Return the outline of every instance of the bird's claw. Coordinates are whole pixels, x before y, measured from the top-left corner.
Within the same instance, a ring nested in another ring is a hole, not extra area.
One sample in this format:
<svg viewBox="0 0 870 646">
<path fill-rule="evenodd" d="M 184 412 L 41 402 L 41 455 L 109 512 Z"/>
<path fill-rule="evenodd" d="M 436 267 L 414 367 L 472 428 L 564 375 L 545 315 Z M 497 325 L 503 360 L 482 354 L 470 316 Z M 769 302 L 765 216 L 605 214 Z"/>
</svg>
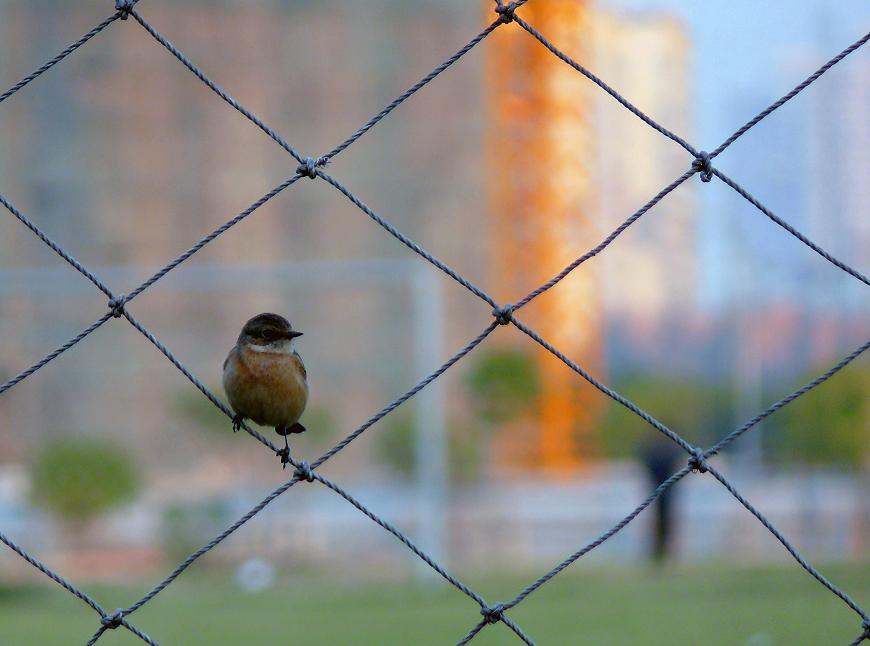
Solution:
<svg viewBox="0 0 870 646">
<path fill-rule="evenodd" d="M 286 469 L 287 464 L 290 463 L 290 449 L 288 440 L 286 434 L 284 436 L 285 444 L 284 448 L 276 450 L 276 454 L 281 458 L 282 469 Z"/>
<path fill-rule="evenodd" d="M 243 417 L 241 415 L 237 415 L 232 418 L 232 427 L 234 433 L 240 430 L 243 421 Z"/>
</svg>

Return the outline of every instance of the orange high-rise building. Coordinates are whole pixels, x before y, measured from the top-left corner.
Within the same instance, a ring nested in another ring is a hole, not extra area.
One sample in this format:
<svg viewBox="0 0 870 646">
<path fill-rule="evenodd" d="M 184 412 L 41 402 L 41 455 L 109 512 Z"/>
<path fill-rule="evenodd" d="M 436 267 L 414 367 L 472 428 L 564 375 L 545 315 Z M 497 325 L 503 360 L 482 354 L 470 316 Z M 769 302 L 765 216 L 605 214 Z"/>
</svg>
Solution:
<svg viewBox="0 0 870 646">
<path fill-rule="evenodd" d="M 551 277 L 597 242 L 598 231 L 589 221 L 596 199 L 589 166 L 593 153 L 589 124 L 590 98 L 588 80 L 557 59 L 516 24 L 498 30 L 488 42 L 487 84 L 489 91 L 489 180 L 492 216 L 492 281 L 499 297 L 508 301 L 517 299 Z M 605 403 L 591 387 L 544 349 L 536 346 L 535 359 L 541 379 L 541 393 L 532 419 L 516 420 L 501 428 L 495 462 L 503 469 L 535 467 L 557 473 L 574 471 L 595 453 L 594 427 Z M 572 360 L 600 375 L 602 362 L 599 280 L 591 266 L 583 266 L 517 314 Z M 537 0 L 522 7 L 522 17 L 573 56 L 583 59 L 590 33 L 588 8 L 583 0 Z"/>
<path fill-rule="evenodd" d="M 557 59 L 517 24 L 500 28 L 487 42 L 488 133 L 492 279 L 498 298 L 510 303 L 544 282 L 595 245 L 685 168 L 685 152 L 644 124 L 577 71 Z M 600 255 L 580 267 L 517 314 L 541 333 L 543 337 L 598 379 L 606 382 L 604 359 L 605 309 L 640 334 L 658 328 L 669 312 L 693 307 L 696 287 L 695 218 L 692 187 L 686 187 L 668 196 L 655 210 L 666 227 L 649 215 L 636 223 Z M 517 12 L 561 50 L 605 80 L 648 113 L 676 131 L 690 136 L 689 44 L 684 25 L 668 14 L 616 14 L 590 8 L 586 0 L 535 0 Z M 532 344 L 542 391 L 530 415 L 505 425 L 495 446 L 495 463 L 502 470 L 533 467 L 555 473 L 573 472 L 599 455 L 597 429 L 608 399 L 529 338 L 499 337 L 523 350 Z"/>
</svg>

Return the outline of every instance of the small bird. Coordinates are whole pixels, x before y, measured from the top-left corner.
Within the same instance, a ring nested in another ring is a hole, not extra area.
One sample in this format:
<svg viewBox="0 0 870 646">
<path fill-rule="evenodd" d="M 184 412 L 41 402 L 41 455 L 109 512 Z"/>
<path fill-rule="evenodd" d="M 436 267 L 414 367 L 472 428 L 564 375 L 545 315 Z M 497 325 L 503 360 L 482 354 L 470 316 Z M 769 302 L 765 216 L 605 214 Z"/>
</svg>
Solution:
<svg viewBox="0 0 870 646">
<path fill-rule="evenodd" d="M 262 313 L 247 321 L 223 365 L 223 385 L 235 415 L 232 430 L 237 431 L 246 418 L 260 425 L 273 426 L 278 434 L 284 436 L 285 448 L 278 452 L 285 467 L 289 460 L 288 435 L 305 432 L 305 427 L 298 422 L 306 406 L 308 395 L 307 373 L 301 357 L 294 348 L 294 340 L 304 333 L 292 329 L 290 321 L 274 313 Z"/>
</svg>

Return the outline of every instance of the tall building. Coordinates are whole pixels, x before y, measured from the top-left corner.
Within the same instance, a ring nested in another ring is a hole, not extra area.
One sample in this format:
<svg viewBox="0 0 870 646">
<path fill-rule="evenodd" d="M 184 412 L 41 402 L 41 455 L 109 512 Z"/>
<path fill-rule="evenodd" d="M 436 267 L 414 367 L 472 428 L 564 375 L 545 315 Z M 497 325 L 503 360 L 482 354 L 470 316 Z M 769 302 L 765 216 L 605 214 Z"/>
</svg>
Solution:
<svg viewBox="0 0 870 646">
<path fill-rule="evenodd" d="M 512 298 L 537 287 L 601 241 L 613 229 L 683 171 L 690 162 L 685 151 L 649 128 L 588 80 L 556 58 L 521 29 L 496 33 L 488 53 L 490 180 L 492 223 L 491 246 L 492 272 L 501 297 Z M 609 317 L 628 320 L 642 335 L 664 325 L 666 316 L 693 308 L 696 271 L 694 213 L 689 189 L 673 193 L 597 257 L 582 265 L 521 312 L 520 317 L 539 330 L 544 338 L 593 375 L 604 380 L 605 328 Z M 525 5 L 523 16 L 550 40 L 667 127 L 687 135 L 692 105 L 688 88 L 688 43 L 683 25 L 666 15 L 615 16 L 576 0 L 555 0 Z M 534 354 L 542 389 L 531 416 L 506 423 L 495 449 L 501 469 L 536 467 L 551 472 L 569 472 L 597 457 L 596 429 L 605 405 L 602 395 L 539 347 Z"/>
<path fill-rule="evenodd" d="M 806 98 L 808 118 L 804 144 L 808 160 L 805 180 L 808 221 L 806 234 L 824 248 L 853 266 L 866 267 L 870 258 L 870 186 L 867 180 L 867 170 L 870 166 L 870 68 L 865 51 L 864 60 L 847 60 L 818 80 Z M 866 302 L 866 287 L 852 277 L 837 270 L 830 272 L 830 282 L 837 287 L 833 290 L 822 283 L 819 292 L 829 297 L 817 303 L 820 308 L 845 307 L 853 310 Z M 840 45 L 824 38 L 808 58 L 817 62 Z"/>
<path fill-rule="evenodd" d="M 697 294 L 697 229 L 693 179 L 664 198 L 616 240 L 600 257 L 604 276 L 604 301 L 609 317 L 630 319 L 640 327 L 657 326 L 670 312 L 695 309 Z M 690 80 L 691 47 L 685 25 L 673 16 L 658 13 L 618 15 L 603 11 L 595 13 L 594 30 L 595 54 L 592 71 L 651 118 L 691 142 L 695 101 Z M 600 210 L 595 222 L 602 237 L 638 209 L 689 167 L 691 160 L 687 152 L 617 104 L 613 98 L 596 88 L 595 131 Z"/>
<path fill-rule="evenodd" d="M 496 33 L 490 44 L 486 81 L 489 91 L 490 193 L 492 197 L 491 259 L 493 279 L 501 298 L 518 299 L 555 275 L 576 256 L 594 245 L 593 218 L 596 194 L 592 176 L 591 92 L 580 75 L 558 60 L 520 28 L 513 28 Z M 572 373 L 541 348 L 535 348 L 534 357 L 541 384 L 532 419 L 511 420 L 500 430 L 497 445 L 499 467 L 571 472 L 595 451 L 590 438 L 596 416 L 596 401 Z M 602 322 L 598 276 L 584 266 L 527 306 L 519 316 L 541 332 L 543 338 L 580 364 L 600 366 Z M 588 3 L 575 0 L 547 0 L 524 7 L 524 16 L 556 42 L 582 59 L 589 57 L 585 36 L 591 32 Z"/>
</svg>

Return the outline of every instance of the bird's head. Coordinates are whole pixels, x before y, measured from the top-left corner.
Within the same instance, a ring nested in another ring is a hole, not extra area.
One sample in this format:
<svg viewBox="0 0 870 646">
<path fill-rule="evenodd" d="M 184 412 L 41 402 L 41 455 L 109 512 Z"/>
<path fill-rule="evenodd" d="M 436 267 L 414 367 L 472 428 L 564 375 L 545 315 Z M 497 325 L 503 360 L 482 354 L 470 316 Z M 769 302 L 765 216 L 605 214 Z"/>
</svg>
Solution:
<svg viewBox="0 0 870 646">
<path fill-rule="evenodd" d="M 238 339 L 238 344 L 250 346 L 254 349 L 274 351 L 288 350 L 292 349 L 292 341 L 303 333 L 292 329 L 289 321 L 280 315 L 269 313 L 262 313 L 248 320 L 241 332 Z"/>
</svg>

